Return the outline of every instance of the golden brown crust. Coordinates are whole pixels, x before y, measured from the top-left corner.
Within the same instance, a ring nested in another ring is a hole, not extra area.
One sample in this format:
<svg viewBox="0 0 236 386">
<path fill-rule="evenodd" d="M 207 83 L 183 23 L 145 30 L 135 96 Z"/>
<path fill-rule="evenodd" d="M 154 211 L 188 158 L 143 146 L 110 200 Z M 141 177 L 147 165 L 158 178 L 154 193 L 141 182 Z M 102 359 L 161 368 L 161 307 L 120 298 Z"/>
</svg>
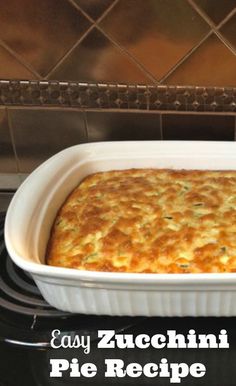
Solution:
<svg viewBox="0 0 236 386">
<path fill-rule="evenodd" d="M 88 176 L 69 196 L 57 215 L 48 244 L 47 263 L 50 265 L 74 268 L 82 270 L 129 272 L 168 273 L 231 272 L 236 272 L 236 171 L 213 171 L 154 169 L 129 169 L 117 171 L 101 172 Z"/>
</svg>

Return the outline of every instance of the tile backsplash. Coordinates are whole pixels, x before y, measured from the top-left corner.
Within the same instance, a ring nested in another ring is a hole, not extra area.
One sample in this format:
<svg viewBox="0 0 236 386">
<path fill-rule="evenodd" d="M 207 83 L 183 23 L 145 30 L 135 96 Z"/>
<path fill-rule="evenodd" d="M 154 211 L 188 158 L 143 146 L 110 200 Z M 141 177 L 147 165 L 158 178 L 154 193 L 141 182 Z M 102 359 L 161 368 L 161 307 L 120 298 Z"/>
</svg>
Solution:
<svg viewBox="0 0 236 386">
<path fill-rule="evenodd" d="M 93 111 L 69 108 L 37 108 L 1 107 L 0 112 L 0 173 L 11 173 L 26 174 L 31 172 L 45 160 L 59 151 L 67 147 L 86 142 L 100 141 L 147 140 L 192 140 L 235 141 L 235 115 L 223 115 L 192 113 L 187 114 L 143 111 Z M 2 188 L 0 177 L 0 189 Z"/>
<path fill-rule="evenodd" d="M 69 146 L 90 141 L 137 140 L 196 140 L 235 141 L 236 81 L 236 0 L 68 0 L 20 0 L 12 0 L 8 2 L 1 2 L 0 23 L 0 79 L 33 80 L 30 85 L 24 84 L 19 92 L 18 84 L 0 87 L 0 189 L 17 186 L 22 175 L 29 173 L 50 156 Z M 53 86 L 37 85 L 37 81 L 53 81 L 105 82 L 128 84 L 130 94 L 110 84 L 103 94 L 92 95 L 91 90 L 81 91 L 62 85 L 59 91 L 57 82 Z M 177 101 L 175 95 L 167 92 L 164 97 L 160 97 L 163 85 L 184 86 L 193 86 L 193 93 L 182 93 Z M 136 83 L 160 87 L 159 91 L 148 96 L 145 90 L 136 91 Z M 69 100 L 68 107 L 59 107 L 62 99 Z M 185 111 L 168 111 L 168 103 L 176 109 Z M 219 94 L 214 94 L 214 87 L 220 87 Z M 162 98 L 166 99 L 164 108 L 160 106 Z M 8 175 L 19 178 L 8 181 Z M 203 86 L 195 93 L 194 86 Z M 224 87 L 228 87 L 228 94 L 224 92 Z M 36 100 L 36 105 L 32 104 L 31 99 Z"/>
<path fill-rule="evenodd" d="M 30 0 L 12 0 L 8 2 L 2 2 L 0 16 L 0 79 L 44 79 L 92 81 L 161 84 L 219 86 L 236 86 L 236 0 L 217 1 L 213 0 L 56 0 L 43 0 L 39 2 Z"/>
</svg>

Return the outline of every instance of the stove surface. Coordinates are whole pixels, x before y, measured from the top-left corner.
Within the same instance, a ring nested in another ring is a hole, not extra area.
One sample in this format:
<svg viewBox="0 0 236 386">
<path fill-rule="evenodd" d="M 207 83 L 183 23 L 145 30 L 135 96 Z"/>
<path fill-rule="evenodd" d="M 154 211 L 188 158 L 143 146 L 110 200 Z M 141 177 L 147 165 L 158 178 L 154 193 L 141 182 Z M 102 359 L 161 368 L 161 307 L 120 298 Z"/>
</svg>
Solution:
<svg viewBox="0 0 236 386">
<path fill-rule="evenodd" d="M 167 358 L 169 362 L 179 363 L 183 362 L 191 364 L 197 362 L 204 363 L 207 369 L 206 375 L 202 378 L 187 378 L 182 380 L 181 384 L 188 385 L 236 386 L 236 330 L 235 326 L 236 318 L 163 318 L 91 316 L 65 313 L 54 309 L 44 301 L 31 277 L 15 265 L 9 257 L 4 244 L 4 214 L 0 214 L 0 221 L 0 378 L 0 386 L 52 385 L 109 385 L 113 384 L 122 385 L 170 385 L 169 379 L 147 378 L 117 378 L 112 380 L 104 377 L 104 364 L 106 358 L 120 358 L 126 363 L 137 362 L 143 364 L 152 362 L 157 363 L 163 358 Z M 140 334 L 147 334 L 151 336 L 155 334 L 161 334 L 165 335 L 167 330 L 175 330 L 180 334 L 187 335 L 190 329 L 194 329 L 196 333 L 213 334 L 218 335 L 221 329 L 227 329 L 230 345 L 229 349 L 158 349 L 150 348 L 143 350 L 136 347 L 132 349 L 97 349 L 98 337 L 96 332 L 100 329 L 104 330 L 109 329 L 115 330 L 116 334 L 131 334 L 135 337 Z M 95 363 L 100 370 L 96 377 L 84 379 L 66 377 L 62 379 L 50 378 L 50 358 L 63 358 L 69 361 L 73 358 L 77 358 L 83 362 Z M 87 355 L 77 349 L 51 349 L 50 344 L 53 329 L 61 329 L 61 336 L 89 335 L 91 339 L 91 352 Z"/>
<path fill-rule="evenodd" d="M 14 194 L 14 191 L 6 191 L 0 190 L 0 212 L 5 212 L 7 209 Z"/>
<path fill-rule="evenodd" d="M 71 330 L 81 335 L 90 335 L 92 340 L 96 338 L 95 330 L 101 328 L 111 328 L 117 331 L 121 331 L 144 320 L 144 318 L 98 316 L 76 315 L 57 310 L 51 306 L 44 300 L 30 275 L 15 265 L 8 255 L 4 241 L 4 221 L 5 217 L 4 213 L 0 213 L 0 308 L 2 311 L 0 314 L 0 342 L 4 342 L 15 345 L 33 348 L 44 348 L 50 346 L 51 332 L 54 328 L 59 328 L 63 331 Z M 19 324 L 21 328 L 19 331 Z"/>
</svg>

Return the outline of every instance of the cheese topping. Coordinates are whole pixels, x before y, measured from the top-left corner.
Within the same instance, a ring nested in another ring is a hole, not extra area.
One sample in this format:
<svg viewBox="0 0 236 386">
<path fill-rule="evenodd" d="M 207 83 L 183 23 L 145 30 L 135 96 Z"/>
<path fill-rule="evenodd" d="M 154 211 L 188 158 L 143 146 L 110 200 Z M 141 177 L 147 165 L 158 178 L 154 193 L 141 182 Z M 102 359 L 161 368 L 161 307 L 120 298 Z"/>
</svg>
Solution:
<svg viewBox="0 0 236 386">
<path fill-rule="evenodd" d="M 236 272 L 236 171 L 213 171 L 154 169 L 129 169 L 115 171 L 101 172 L 88 176 L 69 196 L 59 212 L 54 223 L 47 249 L 47 264 L 84 270 L 151 273 L 189 273 L 212 272 Z"/>
</svg>

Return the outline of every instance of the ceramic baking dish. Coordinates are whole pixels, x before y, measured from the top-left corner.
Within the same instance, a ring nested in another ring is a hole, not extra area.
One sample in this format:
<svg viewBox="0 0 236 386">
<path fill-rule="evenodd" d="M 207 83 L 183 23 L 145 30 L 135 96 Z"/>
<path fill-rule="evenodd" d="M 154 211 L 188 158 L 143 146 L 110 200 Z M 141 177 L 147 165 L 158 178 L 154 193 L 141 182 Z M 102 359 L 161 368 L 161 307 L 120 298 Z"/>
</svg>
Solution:
<svg viewBox="0 0 236 386">
<path fill-rule="evenodd" d="M 176 274 L 145 274 L 83 271 L 65 268 L 48 266 L 45 263 L 45 251 L 51 227 L 57 212 L 67 196 L 72 190 L 85 176 L 98 171 L 145 167 L 187 169 L 236 169 L 236 142 L 188 142 L 140 141 L 138 142 L 114 142 L 82 144 L 67 149 L 50 158 L 32 173 L 19 188 L 14 197 L 7 212 L 5 227 L 6 246 L 12 259 L 18 266 L 31 273 L 44 298 L 53 306 L 59 309 L 76 313 L 117 315 L 176 316 L 236 316 L 236 273 Z"/>
</svg>

